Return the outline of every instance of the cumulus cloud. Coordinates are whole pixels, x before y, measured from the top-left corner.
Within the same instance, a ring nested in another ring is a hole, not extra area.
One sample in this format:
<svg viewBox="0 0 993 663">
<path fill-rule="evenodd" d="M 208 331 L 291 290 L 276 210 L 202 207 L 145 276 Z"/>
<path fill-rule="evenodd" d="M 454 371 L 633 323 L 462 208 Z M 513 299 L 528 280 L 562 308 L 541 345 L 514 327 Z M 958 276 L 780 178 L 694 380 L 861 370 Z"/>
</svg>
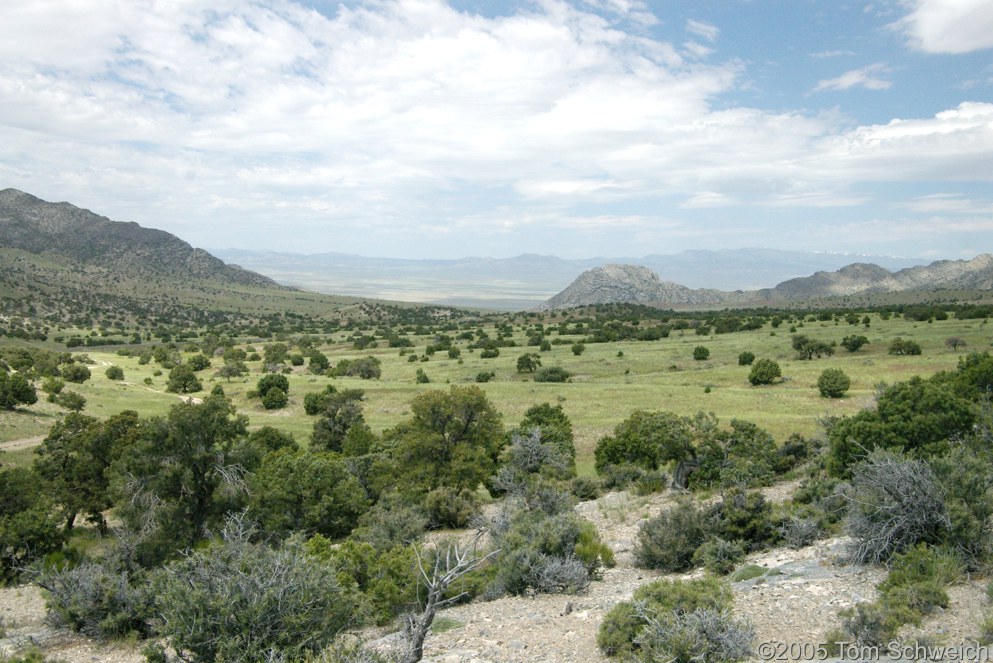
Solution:
<svg viewBox="0 0 993 663">
<path fill-rule="evenodd" d="M 647 36 L 648 4 L 635 0 L 543 0 L 513 14 L 488 17 L 457 10 L 441 0 L 381 0 L 321 13 L 291 0 L 187 0 L 171 3 L 137 3 L 126 0 L 35 1 L 0 6 L 0 180 L 41 196 L 84 204 L 111 216 L 196 235 L 190 239 L 211 246 L 250 245 L 275 227 L 291 228 L 309 250 L 336 249 L 338 240 L 368 236 L 406 248 L 413 236 L 435 237 L 443 227 L 481 237 L 536 227 L 633 228 L 662 233 L 707 233 L 707 228 L 661 223 L 651 211 L 662 205 L 692 212 L 735 206 L 802 208 L 852 206 L 865 198 L 849 188 L 866 181 L 989 181 L 993 176 L 993 104 L 965 103 L 930 117 L 853 127 L 836 113 L 757 109 L 728 103 L 748 76 L 744 60 L 700 60 L 720 33 L 716 26 L 690 20 L 684 29 L 698 39 L 692 49 Z M 886 67 L 879 63 L 818 84 L 818 90 L 885 87 Z"/>
<path fill-rule="evenodd" d="M 911 0 L 907 3 L 913 10 L 894 26 L 906 35 L 912 47 L 930 53 L 966 53 L 993 48 L 993 5 L 987 0 Z"/>
<path fill-rule="evenodd" d="M 892 82 L 879 78 L 876 74 L 883 74 L 889 71 L 888 67 L 881 62 L 862 68 L 846 72 L 836 78 L 819 81 L 814 88 L 814 92 L 829 91 L 843 91 L 856 87 L 860 87 L 871 90 L 886 90 L 892 86 Z"/>
</svg>

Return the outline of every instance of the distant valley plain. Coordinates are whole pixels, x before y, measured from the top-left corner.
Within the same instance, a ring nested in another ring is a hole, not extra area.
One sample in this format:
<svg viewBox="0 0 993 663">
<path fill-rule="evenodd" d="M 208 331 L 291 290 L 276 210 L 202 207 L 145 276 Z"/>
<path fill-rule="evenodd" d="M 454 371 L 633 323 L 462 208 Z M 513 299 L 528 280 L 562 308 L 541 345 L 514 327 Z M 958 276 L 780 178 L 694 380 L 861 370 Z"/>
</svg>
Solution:
<svg viewBox="0 0 993 663">
<path fill-rule="evenodd" d="M 584 271 L 607 263 L 642 265 L 656 272 L 663 281 L 672 281 L 691 288 L 713 288 L 730 291 L 772 287 L 785 280 L 810 275 L 818 271 L 833 271 L 853 263 L 871 263 L 892 270 L 928 263 L 925 259 L 847 254 L 784 251 L 769 249 L 746 248 L 742 249 L 685 251 L 668 255 L 654 254 L 636 258 L 629 257 L 566 259 L 549 255 L 527 254 L 509 258 L 411 259 L 379 258 L 340 253 L 302 254 L 251 251 L 236 249 L 209 249 L 210 253 L 225 261 L 265 275 L 282 284 L 322 293 L 507 311 L 532 309 L 565 288 Z"/>
</svg>

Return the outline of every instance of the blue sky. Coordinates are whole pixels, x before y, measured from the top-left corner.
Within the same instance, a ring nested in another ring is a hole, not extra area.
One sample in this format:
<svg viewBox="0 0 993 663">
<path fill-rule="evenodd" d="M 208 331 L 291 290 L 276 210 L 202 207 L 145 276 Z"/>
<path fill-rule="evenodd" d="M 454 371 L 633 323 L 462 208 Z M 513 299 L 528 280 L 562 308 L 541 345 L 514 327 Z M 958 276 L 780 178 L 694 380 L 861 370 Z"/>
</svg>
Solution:
<svg viewBox="0 0 993 663">
<path fill-rule="evenodd" d="M 196 246 L 434 258 L 538 252 L 566 257 L 635 256 L 697 248 L 761 247 L 966 259 L 993 249 L 993 4 L 987 0 L 745 0 L 658 2 L 635 0 L 556 0 L 489 2 L 481 0 L 247 1 L 24 0 L 0 5 L 0 186 L 22 189 L 48 200 L 67 201 L 111 217 L 173 232 Z"/>
</svg>

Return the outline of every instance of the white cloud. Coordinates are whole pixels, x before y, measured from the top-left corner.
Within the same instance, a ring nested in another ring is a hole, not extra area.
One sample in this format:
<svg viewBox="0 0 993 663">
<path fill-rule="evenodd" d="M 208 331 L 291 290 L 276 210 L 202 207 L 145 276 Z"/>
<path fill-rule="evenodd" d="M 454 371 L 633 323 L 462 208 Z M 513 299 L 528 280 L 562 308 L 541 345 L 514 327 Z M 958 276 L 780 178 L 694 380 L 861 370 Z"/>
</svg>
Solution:
<svg viewBox="0 0 993 663">
<path fill-rule="evenodd" d="M 886 74 L 889 70 L 885 64 L 877 63 L 863 68 L 849 71 L 836 78 L 822 80 L 818 82 L 814 89 L 815 92 L 828 91 L 842 91 L 857 87 L 861 87 L 871 90 L 883 90 L 888 89 L 892 86 L 892 82 L 879 78 L 876 74 Z"/>
<path fill-rule="evenodd" d="M 582 0 L 583 4 L 597 10 L 614 14 L 644 26 L 650 26 L 658 23 L 658 19 L 652 12 L 647 3 L 642 0 Z"/>
<path fill-rule="evenodd" d="M 434 237 L 442 226 L 481 238 L 544 227 L 649 228 L 651 233 L 705 234 L 709 227 L 656 221 L 667 206 L 689 214 L 739 206 L 777 214 L 783 209 L 852 206 L 868 199 L 850 188 L 864 182 L 993 180 L 993 104 L 965 103 L 931 117 L 851 128 L 835 113 L 775 112 L 727 104 L 747 73 L 743 60 L 701 61 L 720 30 L 691 20 L 685 29 L 701 39 L 692 50 L 620 28 L 647 11 L 647 3 L 622 0 L 591 0 L 607 17 L 558 0 L 543 0 L 524 12 L 492 18 L 458 12 L 441 0 L 383 0 L 323 15 L 289 0 L 190 0 L 168 3 L 137 3 L 115 0 L 38 1 L 0 4 L 0 181 L 50 199 L 69 200 L 110 216 L 185 233 L 201 245 L 222 246 L 270 242 L 272 227 L 316 252 L 365 234 L 407 246 L 406 237 Z M 818 84 L 818 90 L 889 85 L 879 63 Z"/>
<path fill-rule="evenodd" d="M 819 59 L 826 59 L 838 57 L 858 55 L 854 51 L 846 50 L 833 50 L 829 51 L 822 51 L 811 54 L 811 57 Z"/>
<path fill-rule="evenodd" d="M 684 42 L 683 48 L 689 55 L 695 58 L 701 59 L 710 55 L 715 51 L 713 49 L 693 40 Z"/>
<path fill-rule="evenodd" d="M 993 48 L 993 4 L 986 0 L 910 0 L 907 4 L 914 9 L 894 26 L 904 32 L 914 48 L 932 53 L 964 53 Z"/>
<path fill-rule="evenodd" d="M 720 34 L 720 29 L 716 26 L 704 22 L 688 19 L 686 26 L 686 30 L 691 33 L 711 42 L 715 41 Z"/>
<path fill-rule="evenodd" d="M 958 193 L 941 193 L 920 197 L 900 205 L 902 207 L 913 212 L 930 214 L 941 213 L 947 214 L 951 213 L 977 215 L 985 214 L 993 216 L 993 201 L 978 201 L 969 199 Z"/>
<path fill-rule="evenodd" d="M 842 134 L 825 138 L 810 153 L 804 164 L 810 169 L 807 176 L 828 181 L 883 181 L 898 182 L 933 181 L 993 182 L 993 103 L 965 102 L 953 109 L 937 113 L 933 118 L 904 120 L 896 119 L 886 124 L 863 126 Z"/>
</svg>

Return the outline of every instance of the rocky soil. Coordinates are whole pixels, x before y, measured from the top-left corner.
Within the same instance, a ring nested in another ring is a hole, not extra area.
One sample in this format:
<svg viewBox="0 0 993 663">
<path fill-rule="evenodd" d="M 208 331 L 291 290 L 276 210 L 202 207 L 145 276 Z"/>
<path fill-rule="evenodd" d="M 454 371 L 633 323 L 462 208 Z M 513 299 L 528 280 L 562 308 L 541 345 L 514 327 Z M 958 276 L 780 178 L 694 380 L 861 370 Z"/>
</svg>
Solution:
<svg viewBox="0 0 993 663">
<path fill-rule="evenodd" d="M 637 587 L 664 576 L 633 567 L 631 553 L 640 523 L 673 503 L 671 495 L 636 497 L 626 493 L 614 493 L 579 505 L 576 510 L 595 523 L 604 539 L 616 553 L 617 567 L 605 571 L 602 579 L 593 583 L 586 594 L 575 596 L 510 597 L 452 608 L 438 615 L 437 631 L 426 641 L 425 660 L 434 663 L 536 662 L 589 663 L 607 661 L 596 648 L 596 634 L 603 616 L 618 602 L 629 599 Z M 763 642 L 818 643 L 839 623 L 837 612 L 858 602 L 872 600 L 886 572 L 880 568 L 845 565 L 842 560 L 846 541 L 836 537 L 799 550 L 778 549 L 752 555 L 747 562 L 769 570 L 762 576 L 734 584 L 736 614 L 750 619 L 757 631 L 756 645 Z M 49 655 L 67 663 L 106 661 L 113 663 L 137 663 L 143 660 L 135 646 L 98 644 L 45 626 L 43 598 L 37 588 L 25 586 L 0 589 L 0 618 L 4 632 L 0 642 L 0 654 L 7 654 L 34 641 Z M 918 635 L 937 636 L 951 646 L 975 637 L 986 607 L 985 580 L 968 579 L 949 589 L 951 604 L 920 627 L 900 634 L 906 643 Z M 765 490 L 768 500 L 784 500 L 796 485 L 787 483 Z"/>
</svg>

